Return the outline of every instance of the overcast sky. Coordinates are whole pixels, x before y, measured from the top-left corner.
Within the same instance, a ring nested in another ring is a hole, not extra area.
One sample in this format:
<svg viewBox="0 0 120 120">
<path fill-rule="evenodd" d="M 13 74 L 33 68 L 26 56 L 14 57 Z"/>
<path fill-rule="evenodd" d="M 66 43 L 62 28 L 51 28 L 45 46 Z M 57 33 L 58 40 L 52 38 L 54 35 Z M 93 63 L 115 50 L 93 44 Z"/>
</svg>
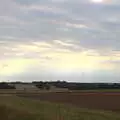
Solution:
<svg viewBox="0 0 120 120">
<path fill-rule="evenodd" d="M 8 80 L 13 81 L 21 80 L 21 81 L 44 80 L 61 80 L 83 82 L 120 82 L 120 0 L 0 0 L 0 81 L 4 81 Z"/>
</svg>

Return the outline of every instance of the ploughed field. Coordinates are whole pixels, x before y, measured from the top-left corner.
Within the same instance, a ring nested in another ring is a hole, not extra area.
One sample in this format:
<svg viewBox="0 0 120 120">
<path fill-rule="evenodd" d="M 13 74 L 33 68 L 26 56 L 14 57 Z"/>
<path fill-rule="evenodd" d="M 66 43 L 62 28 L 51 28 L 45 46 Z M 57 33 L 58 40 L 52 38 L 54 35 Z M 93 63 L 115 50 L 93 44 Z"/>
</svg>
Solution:
<svg viewBox="0 0 120 120">
<path fill-rule="evenodd" d="M 81 108 L 87 108 L 89 109 L 104 110 L 118 112 L 120 112 L 120 92 L 63 92 L 59 93 L 51 92 L 45 92 L 47 93 L 31 94 L 17 95 L 19 96 L 33 99 L 38 100 L 53 102 L 58 103 L 62 103 L 69 104 L 77 106 Z"/>
</svg>

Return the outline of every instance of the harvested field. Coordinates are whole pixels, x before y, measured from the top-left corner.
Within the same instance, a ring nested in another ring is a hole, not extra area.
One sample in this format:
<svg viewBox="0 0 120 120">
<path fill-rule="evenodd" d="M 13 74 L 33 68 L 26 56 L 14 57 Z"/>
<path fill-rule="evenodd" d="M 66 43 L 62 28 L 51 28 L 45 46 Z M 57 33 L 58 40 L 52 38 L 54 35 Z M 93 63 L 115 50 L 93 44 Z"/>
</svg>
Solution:
<svg viewBox="0 0 120 120">
<path fill-rule="evenodd" d="M 120 92 L 103 92 L 105 93 L 101 92 L 86 92 L 82 93 L 81 91 L 81 93 L 77 92 L 69 93 L 48 93 L 50 92 L 46 93 L 34 94 L 18 95 L 22 97 L 30 98 L 38 100 L 48 101 L 58 103 L 63 103 L 70 104 L 81 107 L 81 108 L 85 108 L 101 110 L 108 110 L 118 112 L 120 112 Z"/>
<path fill-rule="evenodd" d="M 96 110 L 92 110 L 84 109 L 73 106 L 61 104 L 51 103 L 52 102 L 47 102 L 36 100 L 28 99 L 20 97 L 17 97 L 13 95 L 14 96 L 0 96 L 0 116 L 1 120 L 120 120 L 120 114 L 118 113 L 107 111 Z"/>
</svg>

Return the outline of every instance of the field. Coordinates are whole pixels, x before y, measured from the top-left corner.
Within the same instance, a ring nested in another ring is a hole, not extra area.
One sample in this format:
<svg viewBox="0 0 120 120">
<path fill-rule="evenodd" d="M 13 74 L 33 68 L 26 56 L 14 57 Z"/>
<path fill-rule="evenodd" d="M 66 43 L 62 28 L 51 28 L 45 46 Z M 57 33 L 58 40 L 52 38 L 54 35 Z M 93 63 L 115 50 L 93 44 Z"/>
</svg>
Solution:
<svg viewBox="0 0 120 120">
<path fill-rule="evenodd" d="M 53 92 L 37 92 L 35 95 L 35 92 L 27 92 L 29 93 L 18 92 L 16 92 L 20 94 L 11 93 L 7 94 L 1 94 L 0 97 L 0 119 L 3 120 L 120 120 L 120 114 L 119 116 L 120 110 L 120 92 L 118 91 L 108 91 L 110 92 L 104 91 L 85 91 L 77 92 L 73 91 L 75 92 L 57 92 L 59 93 Z"/>
<path fill-rule="evenodd" d="M 20 95 L 20 96 L 29 98 L 39 100 L 47 101 L 55 103 L 60 103 L 71 104 L 79 107 L 82 108 L 96 109 L 101 110 L 107 110 L 116 112 L 120 112 L 120 92 L 80 92 L 82 93 L 78 92 L 70 92 L 72 93 L 68 92 L 69 93 L 63 92 L 65 93 L 44 93 L 38 94 L 34 95 L 36 94 L 32 94 Z"/>
<path fill-rule="evenodd" d="M 70 105 L 59 104 L 57 103 L 45 102 L 37 100 L 27 99 L 14 96 L 1 96 L 0 99 L 0 119 L 3 120 L 120 120 L 120 116 L 119 113 L 110 112 L 97 110 L 90 110 L 77 107 Z"/>
</svg>

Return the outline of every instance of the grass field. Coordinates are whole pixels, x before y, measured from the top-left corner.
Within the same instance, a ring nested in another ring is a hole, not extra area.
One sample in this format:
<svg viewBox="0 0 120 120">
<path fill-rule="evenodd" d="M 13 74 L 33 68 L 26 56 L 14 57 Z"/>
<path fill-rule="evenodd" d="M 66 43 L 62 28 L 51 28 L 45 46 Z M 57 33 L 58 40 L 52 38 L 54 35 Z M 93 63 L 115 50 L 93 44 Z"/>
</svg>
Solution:
<svg viewBox="0 0 120 120">
<path fill-rule="evenodd" d="M 73 90 L 73 92 L 120 92 L 120 89 L 94 89 L 92 90 Z"/>
<path fill-rule="evenodd" d="M 41 93 L 45 93 L 48 92 L 46 93 L 51 92 L 119 92 L 120 94 L 120 89 L 101 89 L 87 90 L 65 90 L 65 91 L 61 89 L 62 90 L 48 90 L 50 91 L 46 90 L 38 90 L 40 89 L 36 90 L 25 90 L 27 91 L 22 90 L 10 89 L 12 90 L 8 89 L 0 89 L 0 94 L 22 94 L 27 93 L 27 94 L 31 93 L 35 94 L 39 93 L 37 94 Z"/>
<path fill-rule="evenodd" d="M 57 104 L 48 102 L 44 102 L 35 100 L 27 99 L 14 96 L 1 96 L 0 99 L 0 119 L 3 120 L 120 120 L 120 116 L 118 112 L 118 115 L 117 113 L 94 110 L 82 109 L 72 106 L 65 105 L 61 104 Z"/>
</svg>

